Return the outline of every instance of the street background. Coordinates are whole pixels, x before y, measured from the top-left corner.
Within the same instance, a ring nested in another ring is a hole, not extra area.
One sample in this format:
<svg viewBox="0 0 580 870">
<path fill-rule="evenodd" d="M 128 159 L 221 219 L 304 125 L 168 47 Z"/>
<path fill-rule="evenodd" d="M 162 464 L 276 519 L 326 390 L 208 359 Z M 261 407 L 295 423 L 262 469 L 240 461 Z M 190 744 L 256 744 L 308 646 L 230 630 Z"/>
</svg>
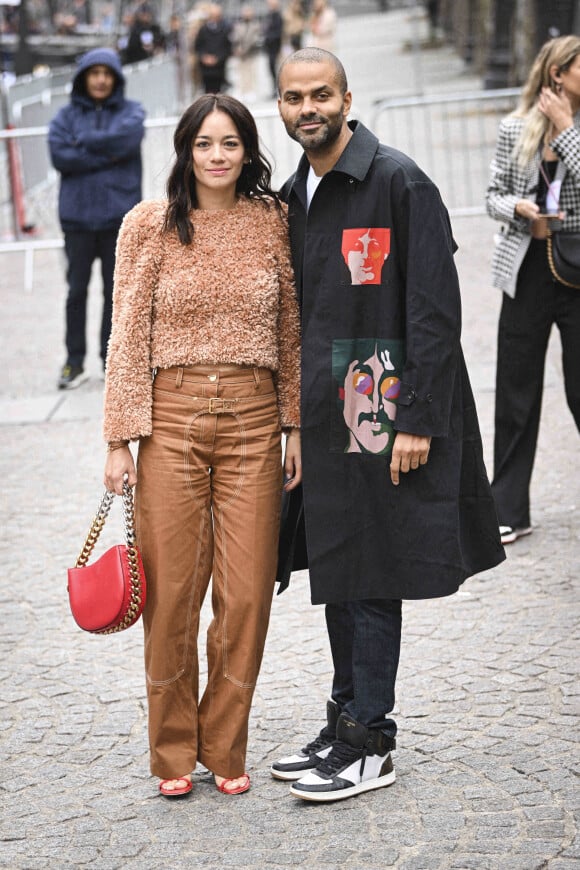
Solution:
<svg viewBox="0 0 580 870">
<path fill-rule="evenodd" d="M 578 436 L 565 403 L 557 335 L 553 336 L 547 364 L 543 414 L 532 492 L 534 534 L 509 547 L 505 564 L 466 582 L 458 594 L 444 600 L 406 603 L 396 712 L 399 728 L 395 786 L 332 805 L 312 806 L 289 796 L 288 785 L 270 778 L 270 762 L 312 739 L 322 725 L 331 672 L 322 608 L 310 606 L 307 573 L 295 574 L 289 590 L 273 601 L 271 626 L 251 720 L 248 763 L 253 789 L 238 798 L 218 794 L 207 774 L 199 771 L 192 796 L 180 802 L 163 800 L 148 769 L 141 626 L 114 637 L 93 637 L 78 630 L 69 614 L 65 572 L 76 560 L 101 496 L 104 453 L 101 432 L 102 383 L 96 349 L 100 308 L 98 273 L 93 278 L 89 321 L 89 383 L 68 394 L 54 388 L 63 357 L 64 266 L 60 250 L 36 252 L 33 291 L 24 291 L 21 255 L 1 254 L 0 391 L 2 505 L 0 675 L 0 867 L 32 868 L 280 867 L 425 870 L 440 868 L 495 870 L 572 870 L 580 862 L 576 817 L 578 809 L 578 575 L 580 566 Z M 463 301 L 463 344 L 477 400 L 488 468 L 491 474 L 496 324 L 501 300 L 489 279 L 495 225 L 487 217 L 454 218 Z M 336 51 L 345 63 L 359 117 L 366 119 L 374 98 L 409 93 L 415 70 L 412 52 L 402 50 L 416 24 L 405 9 L 341 20 Z M 450 50 L 443 48 L 422 54 L 422 74 L 429 92 L 481 88 Z M 114 505 L 102 539 L 102 548 L 118 541 L 122 529 L 120 505 Z"/>
</svg>

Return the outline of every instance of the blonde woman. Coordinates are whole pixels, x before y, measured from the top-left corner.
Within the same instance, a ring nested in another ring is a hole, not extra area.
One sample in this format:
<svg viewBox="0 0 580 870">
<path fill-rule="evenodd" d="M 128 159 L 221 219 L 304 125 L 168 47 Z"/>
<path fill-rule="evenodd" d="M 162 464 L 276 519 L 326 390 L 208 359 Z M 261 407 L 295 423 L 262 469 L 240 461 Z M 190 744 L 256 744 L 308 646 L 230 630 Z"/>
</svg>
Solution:
<svg viewBox="0 0 580 870">
<path fill-rule="evenodd" d="M 493 259 L 493 284 L 504 292 L 499 324 L 497 361 L 493 488 L 504 545 L 532 532 L 529 491 L 540 419 L 545 358 L 551 327 L 556 322 L 561 335 L 563 372 L 568 405 L 580 431 L 580 291 L 556 281 L 549 270 L 546 241 L 548 229 L 580 232 L 580 36 L 564 36 L 550 40 L 541 49 L 532 66 L 517 110 L 501 122 L 486 200 L 489 215 L 503 224 Z"/>
</svg>

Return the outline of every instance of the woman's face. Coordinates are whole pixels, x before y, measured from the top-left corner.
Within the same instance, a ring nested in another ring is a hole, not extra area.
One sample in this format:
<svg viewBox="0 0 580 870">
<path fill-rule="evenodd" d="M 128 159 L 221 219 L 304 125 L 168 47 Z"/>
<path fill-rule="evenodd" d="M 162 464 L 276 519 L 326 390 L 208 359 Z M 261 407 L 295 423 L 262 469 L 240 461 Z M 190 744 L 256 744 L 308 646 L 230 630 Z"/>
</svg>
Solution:
<svg viewBox="0 0 580 870">
<path fill-rule="evenodd" d="M 245 158 L 245 151 L 237 128 L 228 114 L 214 109 L 204 120 L 192 144 L 193 168 L 198 198 L 204 191 L 234 196 L 237 181 L 242 171 Z"/>
<path fill-rule="evenodd" d="M 565 92 L 576 109 L 580 104 L 580 54 L 574 58 L 574 60 L 566 71 L 561 72 L 561 83 Z"/>
</svg>

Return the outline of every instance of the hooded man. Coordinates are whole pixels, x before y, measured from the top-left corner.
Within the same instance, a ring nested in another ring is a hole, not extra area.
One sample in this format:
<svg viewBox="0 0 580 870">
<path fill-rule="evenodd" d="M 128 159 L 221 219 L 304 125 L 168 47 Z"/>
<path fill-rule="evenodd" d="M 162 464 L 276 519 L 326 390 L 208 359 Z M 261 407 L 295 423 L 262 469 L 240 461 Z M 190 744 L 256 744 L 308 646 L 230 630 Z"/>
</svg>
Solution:
<svg viewBox="0 0 580 870">
<path fill-rule="evenodd" d="M 94 260 L 100 259 L 104 295 L 100 340 L 100 353 L 104 368 L 111 325 L 114 265 L 117 235 L 124 215 L 141 200 L 141 143 L 144 133 L 145 110 L 138 102 L 127 100 L 124 95 L 125 82 L 119 57 L 112 49 L 97 48 L 81 57 L 73 82 L 70 102 L 60 110 L 50 124 L 48 140 L 52 164 L 61 174 L 59 198 L 59 217 L 64 236 L 67 263 L 66 340 L 67 357 L 58 381 L 58 389 L 72 389 L 87 380 L 84 365 L 86 350 L 86 307 L 89 281 Z"/>
</svg>

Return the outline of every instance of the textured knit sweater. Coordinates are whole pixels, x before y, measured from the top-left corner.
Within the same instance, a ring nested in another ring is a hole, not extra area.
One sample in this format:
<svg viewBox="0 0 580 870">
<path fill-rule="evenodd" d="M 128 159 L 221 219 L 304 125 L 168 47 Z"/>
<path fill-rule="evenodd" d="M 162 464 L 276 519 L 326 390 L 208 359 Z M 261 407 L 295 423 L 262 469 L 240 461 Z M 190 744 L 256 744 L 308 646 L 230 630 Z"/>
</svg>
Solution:
<svg viewBox="0 0 580 870">
<path fill-rule="evenodd" d="M 194 234 L 192 243 L 183 246 L 175 232 L 163 233 L 167 201 L 159 200 L 141 202 L 126 215 L 118 238 L 112 328 L 108 349 L 104 415 L 105 440 L 135 439 L 152 433 L 152 370 L 179 365 L 212 364 L 241 364 L 268 368 L 274 372 L 282 427 L 298 427 L 300 381 L 299 318 L 290 259 L 286 216 L 273 205 L 241 197 L 233 209 L 216 211 L 195 210 L 192 215 Z"/>
</svg>

